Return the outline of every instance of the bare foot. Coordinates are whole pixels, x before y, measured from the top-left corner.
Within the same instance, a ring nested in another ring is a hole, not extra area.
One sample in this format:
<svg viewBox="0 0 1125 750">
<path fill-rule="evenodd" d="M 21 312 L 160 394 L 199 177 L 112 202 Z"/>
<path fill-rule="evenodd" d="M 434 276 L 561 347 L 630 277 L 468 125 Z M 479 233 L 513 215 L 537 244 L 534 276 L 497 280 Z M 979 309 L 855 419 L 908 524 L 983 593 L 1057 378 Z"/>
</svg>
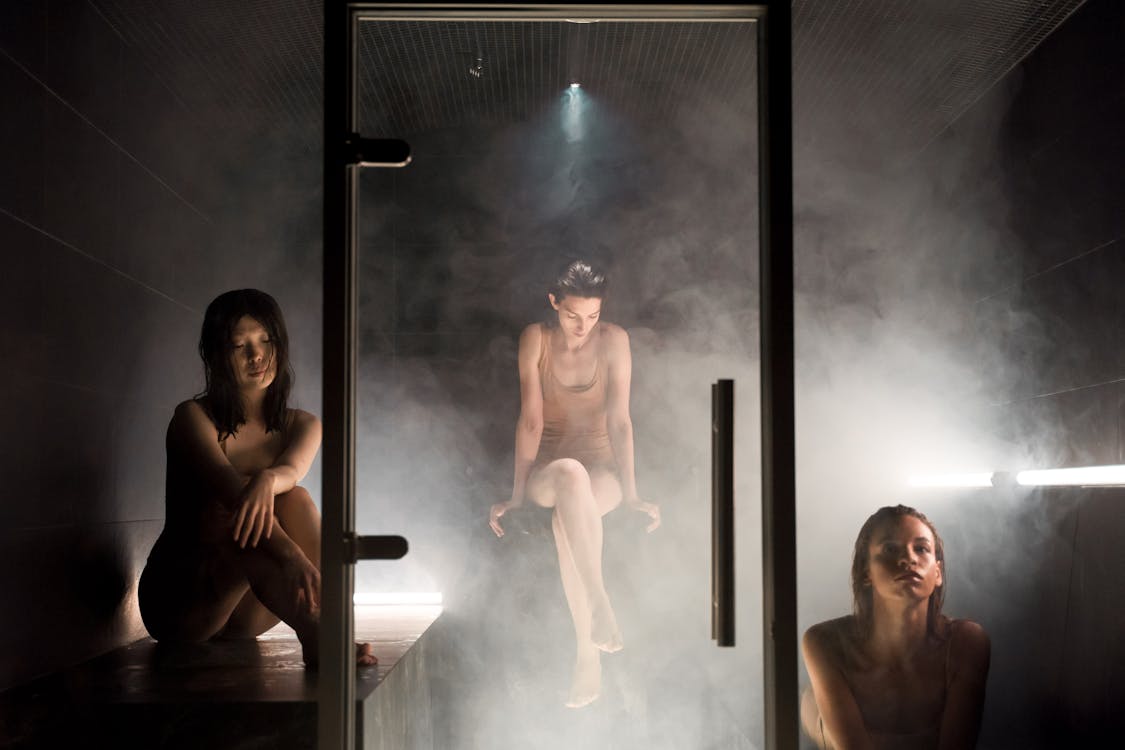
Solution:
<svg viewBox="0 0 1125 750">
<path fill-rule="evenodd" d="M 307 668 L 316 669 L 319 664 L 319 657 L 317 636 L 314 631 L 312 638 L 298 638 L 302 645 L 303 658 Z M 355 643 L 356 665 L 362 667 L 376 666 L 378 661 L 370 643 Z"/>
<path fill-rule="evenodd" d="M 602 651 L 609 653 L 613 653 L 623 648 L 623 640 L 612 608 L 607 597 L 600 605 L 593 608 L 591 620 L 591 639 L 596 647 Z"/>
<path fill-rule="evenodd" d="M 600 693 L 601 673 L 599 652 L 596 648 L 580 649 L 580 654 L 576 661 L 569 695 L 565 705 L 571 708 L 577 708 L 590 704 L 598 698 Z"/>
<path fill-rule="evenodd" d="M 378 664 L 378 660 L 370 643 L 356 643 L 357 666 L 374 666 Z"/>
</svg>

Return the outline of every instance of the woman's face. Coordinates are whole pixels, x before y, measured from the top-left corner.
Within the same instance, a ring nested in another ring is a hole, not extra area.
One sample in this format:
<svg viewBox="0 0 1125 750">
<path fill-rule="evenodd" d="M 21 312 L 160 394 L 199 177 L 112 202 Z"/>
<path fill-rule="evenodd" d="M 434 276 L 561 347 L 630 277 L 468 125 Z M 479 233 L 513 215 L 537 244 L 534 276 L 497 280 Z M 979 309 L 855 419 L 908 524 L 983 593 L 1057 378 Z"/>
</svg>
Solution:
<svg viewBox="0 0 1125 750">
<path fill-rule="evenodd" d="M 599 320 L 602 302 L 600 298 L 569 296 L 557 299 L 553 294 L 549 294 L 549 299 L 552 306 L 557 312 L 560 326 L 568 339 L 583 340 L 593 329 Z"/>
<path fill-rule="evenodd" d="M 912 516 L 902 515 L 883 522 L 873 535 L 869 546 L 868 573 L 875 595 L 891 599 L 928 600 L 935 588 L 943 584 L 943 573 L 941 564 L 936 558 L 934 537 L 927 524 Z"/>
<path fill-rule="evenodd" d="M 239 389 L 245 391 L 264 390 L 270 386 L 276 377 L 276 362 L 274 345 L 266 328 L 257 320 L 249 316 L 242 316 L 232 332 L 230 362 Z"/>
</svg>

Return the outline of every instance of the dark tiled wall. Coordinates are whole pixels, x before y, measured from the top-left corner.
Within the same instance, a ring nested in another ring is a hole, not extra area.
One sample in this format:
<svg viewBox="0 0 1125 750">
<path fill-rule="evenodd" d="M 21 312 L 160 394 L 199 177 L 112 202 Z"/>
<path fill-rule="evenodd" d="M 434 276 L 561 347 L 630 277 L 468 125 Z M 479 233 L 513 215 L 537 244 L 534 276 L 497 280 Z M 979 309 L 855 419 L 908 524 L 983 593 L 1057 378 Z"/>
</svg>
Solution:
<svg viewBox="0 0 1125 750">
<path fill-rule="evenodd" d="M 999 262 L 990 271 L 974 309 L 980 345 L 999 352 L 1008 364 L 1002 384 L 990 394 L 997 428 L 1035 468 L 1125 463 L 1125 145 L 1119 136 L 1125 116 L 1125 10 L 1113 0 L 1090 0 L 924 155 L 929 166 L 961 150 L 985 129 L 999 126 L 992 157 L 959 175 L 960 202 L 989 213 L 1004 246 L 989 249 Z M 1125 727 L 1118 712 L 1125 699 L 1123 633 L 1125 610 L 1120 601 L 1121 539 L 1125 538 L 1125 508 L 1121 489 L 1070 489 L 1030 492 L 988 491 L 936 511 L 946 518 L 947 548 L 957 549 L 953 608 L 985 623 L 993 638 L 993 663 L 981 747 L 1096 747 L 1114 743 Z"/>
<path fill-rule="evenodd" d="M 1119 134 L 1125 117 L 1125 56 L 1119 43 L 1125 32 L 1125 13 L 1114 1 L 1090 0 L 1012 74 L 980 108 L 994 107 L 998 98 L 1011 98 L 1000 131 L 999 189 L 1007 199 L 1005 219 L 1015 247 L 1008 270 L 978 303 L 978 316 L 992 343 L 1007 356 L 1013 375 L 1006 391 L 995 395 L 1000 420 L 1009 425 L 1011 438 L 1024 446 L 1035 462 L 1044 466 L 1069 466 L 1125 462 L 1125 301 L 1121 291 L 1125 275 L 1125 147 Z M 975 200 L 986 188 L 966 193 L 966 200 Z"/>
<path fill-rule="evenodd" d="M 251 263 L 224 257 L 223 239 L 232 232 L 202 200 L 199 148 L 211 138 L 89 2 L 74 0 L 23 0 L 0 7 L 0 349 L 6 361 L 0 371 L 0 401 L 5 427 L 0 446 L 0 591 L 0 690 L 146 635 L 134 599 L 136 579 L 164 518 L 164 431 L 174 405 L 200 389 L 202 376 L 194 348 L 203 308 L 216 292 L 246 283 Z"/>
</svg>

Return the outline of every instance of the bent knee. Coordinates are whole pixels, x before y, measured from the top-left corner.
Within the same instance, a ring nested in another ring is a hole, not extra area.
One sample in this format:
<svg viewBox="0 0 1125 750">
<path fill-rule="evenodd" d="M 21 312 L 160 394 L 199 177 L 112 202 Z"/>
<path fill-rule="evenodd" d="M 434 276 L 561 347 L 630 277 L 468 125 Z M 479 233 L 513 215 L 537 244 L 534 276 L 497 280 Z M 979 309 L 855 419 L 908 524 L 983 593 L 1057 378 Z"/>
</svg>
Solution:
<svg viewBox="0 0 1125 750">
<path fill-rule="evenodd" d="M 591 478 L 585 466 L 576 459 L 568 458 L 554 460 L 548 467 L 553 485 L 560 499 L 571 495 L 578 491 L 591 489 Z"/>
<path fill-rule="evenodd" d="M 292 488 L 292 489 L 275 497 L 275 508 L 285 511 L 289 510 L 306 509 L 311 509 L 316 512 L 316 505 L 307 489 L 299 485 Z"/>
</svg>

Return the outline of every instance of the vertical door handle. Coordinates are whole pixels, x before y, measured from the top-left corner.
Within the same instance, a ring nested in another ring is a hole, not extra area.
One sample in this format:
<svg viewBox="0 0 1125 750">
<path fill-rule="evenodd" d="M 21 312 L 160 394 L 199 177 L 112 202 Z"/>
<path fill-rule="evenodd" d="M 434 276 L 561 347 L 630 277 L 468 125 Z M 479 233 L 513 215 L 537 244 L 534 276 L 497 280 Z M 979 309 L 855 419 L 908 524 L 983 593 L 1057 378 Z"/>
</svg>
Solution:
<svg viewBox="0 0 1125 750">
<path fill-rule="evenodd" d="M 734 380 L 722 379 L 712 385 L 712 637 L 720 647 L 735 646 L 735 589 L 734 542 Z"/>
</svg>

